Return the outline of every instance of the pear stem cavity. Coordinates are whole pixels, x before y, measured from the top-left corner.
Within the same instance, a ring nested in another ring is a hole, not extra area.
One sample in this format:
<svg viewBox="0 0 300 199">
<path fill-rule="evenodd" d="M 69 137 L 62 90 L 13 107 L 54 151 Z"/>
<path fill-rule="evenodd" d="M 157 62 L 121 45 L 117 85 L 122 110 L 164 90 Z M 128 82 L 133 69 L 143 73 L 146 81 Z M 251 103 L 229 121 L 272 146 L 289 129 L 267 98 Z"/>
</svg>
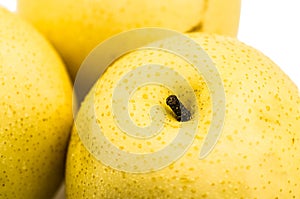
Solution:
<svg viewBox="0 0 300 199">
<path fill-rule="evenodd" d="M 189 110 L 183 105 L 175 95 L 170 95 L 166 100 L 166 104 L 170 107 L 175 114 L 176 116 L 177 121 L 182 122 L 189 121 L 191 118 L 191 114 Z"/>
</svg>

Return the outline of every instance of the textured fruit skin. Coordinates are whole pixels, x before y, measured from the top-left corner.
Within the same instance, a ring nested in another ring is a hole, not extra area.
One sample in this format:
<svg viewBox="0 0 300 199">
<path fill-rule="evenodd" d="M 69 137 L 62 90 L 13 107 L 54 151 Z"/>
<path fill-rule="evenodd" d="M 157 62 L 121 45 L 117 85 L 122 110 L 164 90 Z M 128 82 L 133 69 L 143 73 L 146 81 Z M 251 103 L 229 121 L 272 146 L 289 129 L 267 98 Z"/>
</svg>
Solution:
<svg viewBox="0 0 300 199">
<path fill-rule="evenodd" d="M 75 4 L 73 0 L 54 0 L 50 1 L 22 0 L 18 0 L 18 13 L 34 24 L 54 45 L 61 55 L 66 63 L 73 80 L 82 62 L 89 52 L 97 45 L 104 40 L 117 33 L 135 28 L 148 27 L 163 27 L 185 32 L 192 30 L 210 32 L 233 36 L 237 34 L 240 12 L 240 0 L 163 0 L 118 0 L 117 2 L 108 0 L 77 0 Z"/>
<path fill-rule="evenodd" d="M 199 131 L 195 140 L 191 147 L 182 158 L 164 169 L 145 174 L 135 174 L 118 171 L 104 165 L 93 157 L 83 145 L 77 133 L 76 127 L 73 128 L 67 159 L 66 180 L 66 191 L 68 199 L 108 198 L 170 198 L 175 199 L 204 198 L 215 199 L 248 198 L 300 198 L 300 100 L 298 88 L 294 84 L 281 70 L 274 62 L 257 50 L 244 44 L 236 39 L 222 36 L 195 33 L 188 35 L 203 47 L 215 63 L 219 71 L 225 88 L 226 98 L 226 115 L 222 135 L 215 148 L 205 159 L 199 160 L 198 156 L 210 122 L 211 105 L 209 92 L 203 79 L 197 76 L 195 71 L 172 55 L 167 55 L 157 51 L 136 51 L 126 55 L 115 62 L 107 70 L 90 92 L 81 107 L 76 121 L 80 124 L 84 117 L 91 118 L 86 112 L 87 106 L 94 106 L 97 118 L 106 137 L 123 150 L 148 153 L 155 151 L 164 146 L 170 141 L 178 124 L 171 114 L 167 115 L 166 130 L 158 136 L 147 142 L 124 136 L 114 125 L 110 106 L 111 94 L 115 84 L 124 74 L 140 65 L 151 62 L 167 65 L 188 78 L 195 91 L 199 105 Z M 147 90 L 139 89 L 130 102 L 132 120 L 141 126 L 149 121 L 149 105 L 157 103 L 163 106 L 165 98 L 169 93 L 164 89 L 157 87 L 153 88 L 149 87 Z M 91 104 L 91 96 L 95 96 L 95 104 Z"/>
<path fill-rule="evenodd" d="M 0 127 L 0 199 L 44 199 L 51 198 L 62 181 L 64 174 L 64 164 L 66 153 L 68 139 L 72 124 L 72 89 L 71 82 L 66 69 L 61 59 L 49 42 L 29 24 L 13 14 L 0 7 Z"/>
</svg>

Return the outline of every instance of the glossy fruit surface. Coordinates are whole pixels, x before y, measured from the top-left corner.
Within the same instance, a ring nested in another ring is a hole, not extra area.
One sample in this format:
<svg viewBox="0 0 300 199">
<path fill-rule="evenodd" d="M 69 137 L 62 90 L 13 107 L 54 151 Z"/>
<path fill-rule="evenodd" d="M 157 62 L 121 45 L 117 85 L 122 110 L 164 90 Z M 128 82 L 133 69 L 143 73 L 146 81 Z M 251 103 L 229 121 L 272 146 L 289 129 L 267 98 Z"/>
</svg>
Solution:
<svg viewBox="0 0 300 199">
<path fill-rule="evenodd" d="M 54 49 L 42 35 L 26 22 L 3 8 L 0 8 L 0 126 L 0 198 L 7 199 L 19 199 L 51 198 L 62 181 L 64 174 L 64 165 L 66 149 L 72 122 L 72 86 L 66 69 L 61 59 Z"/>
<path fill-rule="evenodd" d="M 206 1 L 202 0 L 163 0 L 120 0 L 116 1 L 104 0 L 77 0 L 76 3 L 72 0 L 55 0 L 47 1 L 25 0 L 18 0 L 18 13 L 32 23 L 51 41 L 62 56 L 66 63 L 73 80 L 83 60 L 94 47 L 104 40 L 118 33 L 135 28 L 152 27 L 162 27 L 176 30 L 181 32 L 196 31 L 200 31 L 209 32 L 233 36 L 237 35 L 240 12 L 240 0 L 210 0 Z"/>
<path fill-rule="evenodd" d="M 98 160 L 86 149 L 78 135 L 77 127 L 74 126 L 67 158 L 66 191 L 69 199 L 90 198 L 185 198 L 229 198 L 297 198 L 300 194 L 300 103 L 299 90 L 274 62 L 257 50 L 233 38 L 222 36 L 194 33 L 188 35 L 200 44 L 212 59 L 218 69 L 223 82 L 226 96 L 226 115 L 222 134 L 220 139 L 212 152 L 204 159 L 199 160 L 199 152 L 211 122 L 212 111 L 210 93 L 202 76 L 188 63 L 177 56 L 164 51 L 150 50 L 137 50 L 125 55 L 116 61 L 109 67 L 90 92 L 82 105 L 76 120 L 78 125 L 87 126 L 86 133 L 91 132 L 90 121 L 95 120 L 108 140 L 121 150 L 137 153 L 152 153 L 161 149 L 173 140 L 180 126 L 180 122 L 176 120 L 165 104 L 165 100 L 172 92 L 161 85 L 146 85 L 136 90 L 129 100 L 129 115 L 136 125 L 140 127 L 145 127 L 151 122 L 149 112 L 151 107 L 158 104 L 166 110 L 166 118 L 161 133 L 147 140 L 128 136 L 121 131 L 114 121 L 116 112 L 112 112 L 113 96 L 118 82 L 135 81 L 139 76 L 135 76 L 130 79 L 124 78 L 125 74 L 147 63 L 161 63 L 176 71 L 188 80 L 196 95 L 198 105 L 199 123 L 197 135 L 193 143 L 184 156 L 174 163 L 165 168 L 148 173 L 132 173 L 117 170 L 103 164 Z M 156 75 L 162 78 L 166 75 L 158 71 Z M 90 107 L 94 107 L 95 115 L 88 111 Z M 111 158 L 118 158 L 117 154 L 111 154 Z M 185 90 L 177 91 L 184 96 Z M 102 147 L 103 153 L 110 149 Z M 139 75 L 147 74 L 146 70 Z M 165 48 L 163 43 L 160 47 Z"/>
</svg>

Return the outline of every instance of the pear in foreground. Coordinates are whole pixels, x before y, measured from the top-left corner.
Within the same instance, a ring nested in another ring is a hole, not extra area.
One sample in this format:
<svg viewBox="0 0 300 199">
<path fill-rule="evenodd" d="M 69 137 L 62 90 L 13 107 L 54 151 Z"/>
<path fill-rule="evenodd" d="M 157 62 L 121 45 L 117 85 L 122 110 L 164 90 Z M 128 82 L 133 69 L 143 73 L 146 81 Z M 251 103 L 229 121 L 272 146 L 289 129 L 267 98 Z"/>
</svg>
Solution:
<svg viewBox="0 0 300 199">
<path fill-rule="evenodd" d="M 125 55 L 116 61 L 109 67 L 84 100 L 78 114 L 76 121 L 77 125 L 88 126 L 88 121 L 97 119 L 98 124 L 106 138 L 121 150 L 133 152 L 150 153 L 160 150 L 172 140 L 181 126 L 165 103 L 166 98 L 173 93 L 162 85 L 146 85 L 138 89 L 131 97 L 128 105 L 131 118 L 137 126 L 144 127 L 150 123 L 149 108 L 158 104 L 166 110 L 166 121 L 160 134 L 148 139 L 137 139 L 126 135 L 116 126 L 112 112 L 112 96 L 117 83 L 121 80 L 125 74 L 147 63 L 160 63 L 176 71 L 188 80 L 194 91 L 197 99 L 199 116 L 197 136 L 191 146 L 181 158 L 165 168 L 147 173 L 133 173 L 117 170 L 103 164 L 98 160 L 86 149 L 78 135 L 77 127 L 74 126 L 67 156 L 66 183 L 66 191 L 68 199 L 99 198 L 139 198 L 184 199 L 201 198 L 220 199 L 243 198 L 296 198 L 300 196 L 300 99 L 298 89 L 285 73 L 266 56 L 257 50 L 248 46 L 234 38 L 222 36 L 195 33 L 188 36 L 201 45 L 214 62 L 220 74 L 224 86 L 226 97 L 226 114 L 222 134 L 213 151 L 205 159 L 199 159 L 199 152 L 211 122 L 212 105 L 210 93 L 202 76 L 196 72 L 194 68 L 179 57 L 164 51 L 152 50 L 138 50 Z M 90 106 L 95 108 L 95 116 L 88 111 Z M 165 74 L 159 74 L 163 79 Z M 105 146 L 101 151 L 106 152 Z M 119 159 L 112 154 L 112 158 Z"/>
</svg>

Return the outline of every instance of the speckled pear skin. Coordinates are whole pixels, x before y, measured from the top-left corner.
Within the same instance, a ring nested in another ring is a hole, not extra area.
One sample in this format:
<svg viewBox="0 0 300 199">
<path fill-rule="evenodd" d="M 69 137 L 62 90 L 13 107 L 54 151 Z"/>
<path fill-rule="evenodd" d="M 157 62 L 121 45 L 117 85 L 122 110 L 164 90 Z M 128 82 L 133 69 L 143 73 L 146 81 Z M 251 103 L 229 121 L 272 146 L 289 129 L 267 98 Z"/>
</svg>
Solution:
<svg viewBox="0 0 300 199">
<path fill-rule="evenodd" d="M 87 96 L 79 111 L 79 115 L 76 120 L 78 123 L 88 121 L 83 118 L 92 118 L 85 110 L 90 106 L 94 106 L 96 118 L 106 137 L 122 150 L 149 153 L 159 150 L 171 141 L 180 125 L 172 113 L 167 111 L 166 121 L 162 133 L 149 140 L 139 140 L 125 135 L 116 127 L 112 116 L 111 105 L 111 99 L 116 83 L 128 72 L 146 63 L 159 63 L 174 69 L 188 79 L 196 94 L 199 107 L 199 123 L 197 135 L 192 145 L 182 158 L 165 168 L 148 173 L 137 174 L 120 171 L 104 165 L 89 153 L 79 138 L 76 126 L 74 126 L 68 152 L 66 172 L 66 193 L 68 199 L 111 198 L 119 198 L 140 199 L 144 198 L 179 199 L 205 198 L 214 199 L 249 198 L 297 198 L 300 194 L 300 99 L 298 89 L 288 77 L 274 62 L 257 50 L 233 38 L 221 36 L 197 33 L 187 35 L 198 42 L 212 59 L 218 69 L 223 82 L 226 95 L 226 113 L 224 125 L 221 137 L 214 149 L 205 159 L 199 159 L 199 152 L 210 124 L 212 110 L 209 92 L 204 80 L 189 64 L 176 56 L 165 52 L 150 50 L 140 50 L 129 53 L 114 62 L 106 71 Z M 149 122 L 149 108 L 154 104 L 158 104 L 167 109 L 165 102 L 166 97 L 172 93 L 163 87 L 154 85 L 142 87 L 136 91 L 129 102 L 130 117 L 139 126 L 146 126 Z"/>
<path fill-rule="evenodd" d="M 50 198 L 54 195 L 64 176 L 64 165 L 68 139 L 72 124 L 72 86 L 65 67 L 61 59 L 53 48 L 42 35 L 26 22 L 3 8 L 0 8 L 0 127 L 0 199 L 32 199 L 41 198 L 45 199 Z"/>
<path fill-rule="evenodd" d="M 73 0 L 55 0 L 47 1 L 25 0 L 18 0 L 17 8 L 17 12 L 33 24 L 51 41 L 62 56 L 67 65 L 72 78 L 75 79 L 77 71 L 84 59 L 93 48 L 101 42 L 110 37 L 118 33 L 136 28 L 151 27 L 157 27 L 168 28 L 182 32 L 193 31 L 200 31 L 236 36 L 238 28 L 240 13 L 240 0 L 163 0 L 118 0 L 117 2 L 108 0 L 77 0 L 75 4 Z"/>
</svg>

